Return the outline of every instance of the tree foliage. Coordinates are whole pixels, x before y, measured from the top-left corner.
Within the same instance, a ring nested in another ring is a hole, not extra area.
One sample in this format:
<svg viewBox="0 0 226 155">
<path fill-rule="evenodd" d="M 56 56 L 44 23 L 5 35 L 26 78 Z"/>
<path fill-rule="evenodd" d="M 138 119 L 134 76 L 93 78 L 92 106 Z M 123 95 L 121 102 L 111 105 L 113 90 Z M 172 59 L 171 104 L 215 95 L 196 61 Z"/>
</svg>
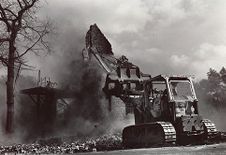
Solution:
<svg viewBox="0 0 226 155">
<path fill-rule="evenodd" d="M 218 108 L 225 107 L 226 107 L 226 71 L 224 67 L 222 67 L 222 68 L 219 72 L 211 68 L 207 74 L 207 79 L 204 79 L 200 81 L 196 84 L 197 92 L 198 97 L 200 98 L 209 104 L 213 105 Z"/>
</svg>

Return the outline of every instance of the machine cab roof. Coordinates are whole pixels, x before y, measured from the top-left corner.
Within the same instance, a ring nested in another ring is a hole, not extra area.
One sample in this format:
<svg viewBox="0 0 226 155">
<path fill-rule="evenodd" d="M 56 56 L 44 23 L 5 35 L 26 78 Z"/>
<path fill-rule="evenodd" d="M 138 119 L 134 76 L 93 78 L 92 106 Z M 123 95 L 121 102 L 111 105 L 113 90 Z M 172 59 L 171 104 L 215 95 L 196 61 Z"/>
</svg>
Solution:
<svg viewBox="0 0 226 155">
<path fill-rule="evenodd" d="M 150 81 L 152 84 L 157 83 L 164 83 L 166 84 L 166 88 L 169 95 L 169 100 L 172 101 L 183 101 L 187 100 L 188 101 L 192 101 L 197 100 L 197 99 L 192 81 L 192 77 L 186 76 L 170 75 L 159 75 L 157 76 L 152 78 Z"/>
</svg>

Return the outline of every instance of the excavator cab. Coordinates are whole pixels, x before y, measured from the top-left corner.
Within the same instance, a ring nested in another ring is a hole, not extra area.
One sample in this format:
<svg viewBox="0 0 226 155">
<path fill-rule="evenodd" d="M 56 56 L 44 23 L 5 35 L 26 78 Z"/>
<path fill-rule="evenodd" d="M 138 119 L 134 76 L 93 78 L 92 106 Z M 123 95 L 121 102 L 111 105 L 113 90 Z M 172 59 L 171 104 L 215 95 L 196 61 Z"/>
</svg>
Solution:
<svg viewBox="0 0 226 155">
<path fill-rule="evenodd" d="M 157 120 L 161 120 L 175 122 L 179 119 L 184 116 L 197 116 L 198 114 L 198 108 L 197 104 L 198 102 L 193 85 L 191 78 L 183 76 L 168 76 L 160 75 L 156 77 L 153 77 L 146 85 L 147 95 L 149 99 L 148 103 L 153 117 L 157 118 Z M 157 104 L 159 108 L 155 109 Z M 158 113 L 158 115 L 155 114 Z"/>
<path fill-rule="evenodd" d="M 210 120 L 204 119 L 199 115 L 197 106 L 198 102 L 192 81 L 192 78 L 184 76 L 170 76 L 160 75 L 152 78 L 144 84 L 144 100 L 141 105 L 137 105 L 134 111 L 135 119 L 135 125 L 129 126 L 123 129 L 123 142 L 125 146 L 132 147 L 160 145 L 176 143 L 179 144 L 189 144 L 197 142 L 202 142 L 213 138 L 217 136 L 217 131 L 215 126 Z"/>
<path fill-rule="evenodd" d="M 203 139 L 207 139 L 213 137 L 217 135 L 217 131 L 215 126 L 210 120 L 205 120 L 199 115 L 198 110 L 198 102 L 195 91 L 192 81 L 192 77 L 182 76 L 170 76 L 160 75 L 152 78 L 149 82 L 145 84 L 145 88 L 146 92 L 145 95 L 149 100 L 146 99 L 146 107 L 149 107 L 151 115 L 153 119 L 147 120 L 144 122 L 154 122 L 159 121 L 170 122 L 174 127 L 176 131 L 177 137 L 177 143 L 187 143 L 187 141 L 195 141 L 194 139 L 198 140 Z"/>
<path fill-rule="evenodd" d="M 193 116 L 198 115 L 197 99 L 195 93 L 193 86 L 190 80 L 188 79 L 186 80 L 170 80 L 169 83 L 169 87 L 172 99 L 175 103 L 175 117 L 177 118 L 183 116 Z"/>
</svg>

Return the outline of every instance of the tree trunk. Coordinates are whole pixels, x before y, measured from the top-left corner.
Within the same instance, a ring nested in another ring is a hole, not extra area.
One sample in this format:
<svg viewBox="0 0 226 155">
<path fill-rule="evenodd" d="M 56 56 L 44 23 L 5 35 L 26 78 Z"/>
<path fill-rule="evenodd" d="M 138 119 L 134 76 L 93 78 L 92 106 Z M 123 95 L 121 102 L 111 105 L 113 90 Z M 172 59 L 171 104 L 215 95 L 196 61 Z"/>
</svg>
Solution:
<svg viewBox="0 0 226 155">
<path fill-rule="evenodd" d="M 7 84 L 7 110 L 6 123 L 5 130 L 6 128 L 6 133 L 12 133 L 13 131 L 13 127 L 14 109 L 14 58 L 15 52 L 14 41 L 9 43 L 9 47 L 8 64 L 8 72 L 6 86 Z"/>
</svg>

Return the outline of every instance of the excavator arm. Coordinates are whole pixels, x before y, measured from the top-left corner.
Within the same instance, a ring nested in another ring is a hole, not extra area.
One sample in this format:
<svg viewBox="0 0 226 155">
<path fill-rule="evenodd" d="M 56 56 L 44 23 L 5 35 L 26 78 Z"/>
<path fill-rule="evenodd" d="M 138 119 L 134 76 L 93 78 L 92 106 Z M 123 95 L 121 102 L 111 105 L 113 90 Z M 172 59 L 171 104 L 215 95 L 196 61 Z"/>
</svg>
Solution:
<svg viewBox="0 0 226 155">
<path fill-rule="evenodd" d="M 91 55 L 93 55 L 98 62 L 101 67 L 106 71 L 104 72 L 110 73 L 111 71 L 111 70 L 106 64 L 103 60 L 95 47 L 90 47 L 83 49 L 83 53 L 82 51 L 84 61 L 88 61 L 89 60 Z"/>
</svg>

